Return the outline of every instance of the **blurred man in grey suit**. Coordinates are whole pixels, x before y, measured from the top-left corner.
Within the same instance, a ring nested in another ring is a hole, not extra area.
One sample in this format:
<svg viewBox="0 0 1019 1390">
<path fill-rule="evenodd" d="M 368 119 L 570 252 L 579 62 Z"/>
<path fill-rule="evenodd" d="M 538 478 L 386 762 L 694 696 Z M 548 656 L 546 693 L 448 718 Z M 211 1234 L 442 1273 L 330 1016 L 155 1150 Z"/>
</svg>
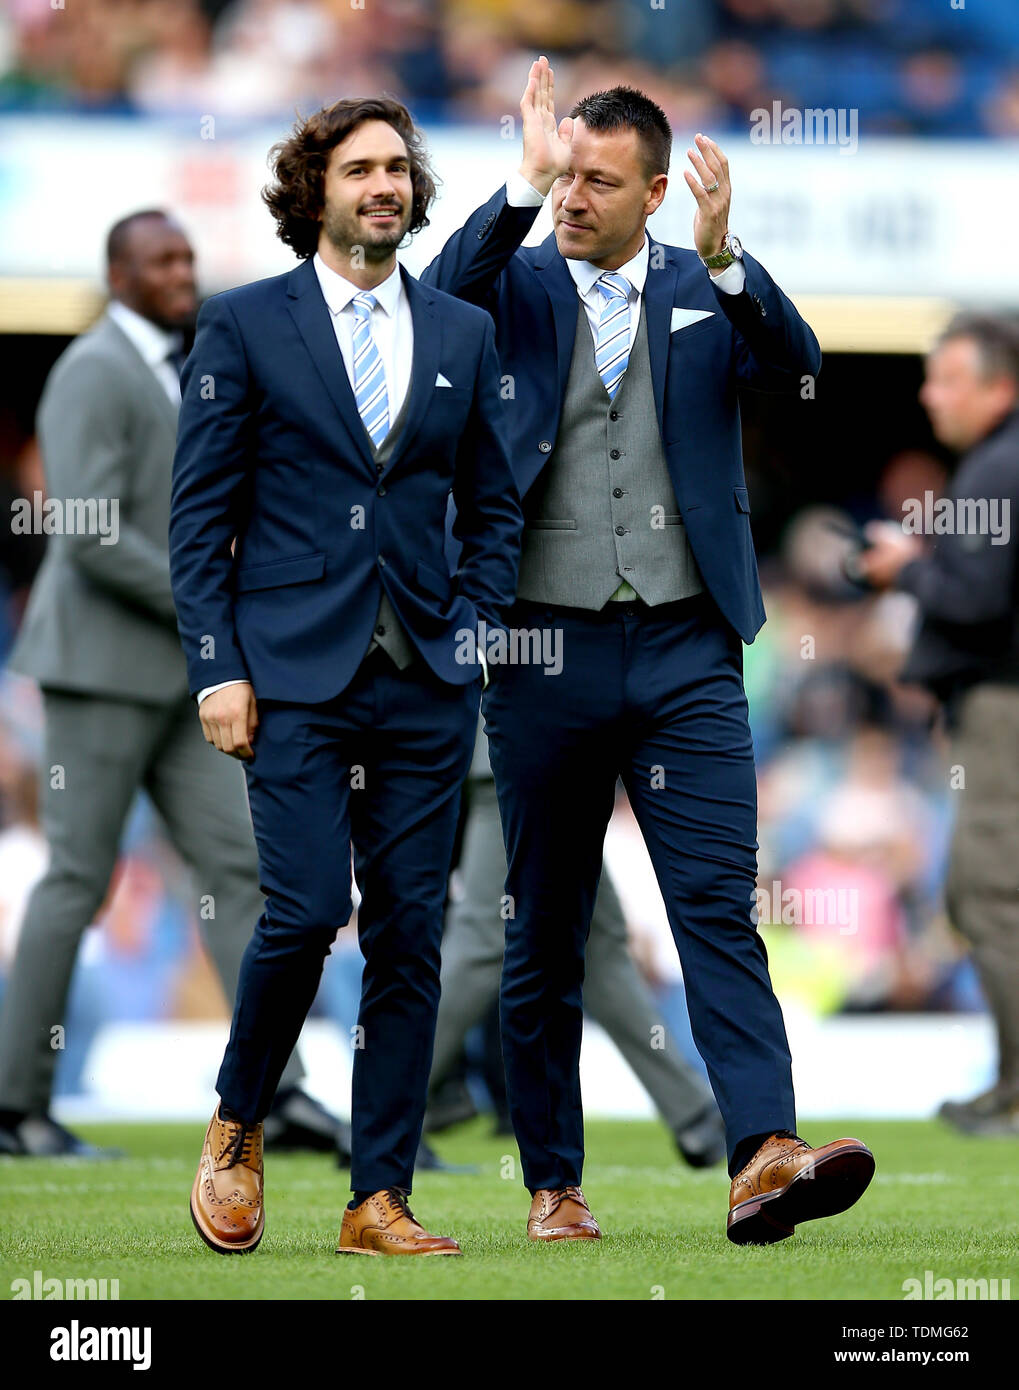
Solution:
<svg viewBox="0 0 1019 1390">
<path fill-rule="evenodd" d="M 193 325 L 197 306 L 193 251 L 183 231 L 162 211 L 144 211 L 119 221 L 108 234 L 107 257 L 111 303 L 95 328 L 72 343 L 53 368 L 39 405 L 38 428 L 49 496 L 62 510 L 64 533 L 51 535 L 10 665 L 41 684 L 46 726 L 41 802 L 51 861 L 29 902 L 0 1016 L 0 1152 L 20 1156 L 105 1156 L 53 1121 L 48 1112 L 58 1052 L 51 1045 L 54 1027 L 62 1022 L 80 938 L 106 896 L 125 820 L 137 789 L 147 791 L 180 854 L 195 873 L 195 908 L 228 1002 L 233 1000 L 242 954 L 263 905 L 242 767 L 206 745 L 189 693 L 170 584 L 167 539 L 184 336 Z M 344 1151 L 342 1129 L 298 1086 L 302 1072 L 295 1053 L 282 1079 L 265 1139 Z"/>
</svg>

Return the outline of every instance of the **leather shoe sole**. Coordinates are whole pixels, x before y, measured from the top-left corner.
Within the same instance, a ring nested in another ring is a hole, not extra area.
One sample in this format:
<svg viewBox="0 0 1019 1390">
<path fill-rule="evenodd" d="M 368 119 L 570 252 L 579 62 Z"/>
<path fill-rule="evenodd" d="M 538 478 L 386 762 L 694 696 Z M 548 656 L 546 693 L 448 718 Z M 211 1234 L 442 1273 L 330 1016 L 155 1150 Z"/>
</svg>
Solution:
<svg viewBox="0 0 1019 1390">
<path fill-rule="evenodd" d="M 872 1152 L 864 1145 L 840 1148 L 805 1167 L 784 1187 L 777 1191 L 746 1199 L 731 1210 L 727 1220 L 727 1236 L 735 1244 L 772 1244 L 792 1236 L 796 1225 L 804 1221 L 836 1215 L 850 1208 L 864 1192 L 874 1174 L 875 1162 Z"/>
<path fill-rule="evenodd" d="M 198 1234 L 209 1248 L 220 1254 L 242 1254 L 251 1252 L 258 1246 L 264 1233 L 265 1219 L 264 1206 L 260 1213 L 256 1231 L 253 1236 L 242 1242 L 225 1241 L 212 1234 L 201 1220 L 197 1212 L 197 1198 L 202 1169 L 200 1164 L 193 1186 L 189 1206 L 192 1221 Z"/>
<path fill-rule="evenodd" d="M 541 1242 L 564 1240 L 598 1240 L 602 1239 L 600 1230 L 596 1225 L 593 1229 L 586 1223 L 577 1223 L 554 1228 L 538 1233 L 527 1230 L 529 1239 Z"/>
<path fill-rule="evenodd" d="M 406 1258 L 422 1258 L 440 1256 L 462 1256 L 462 1251 L 458 1248 L 444 1248 L 383 1251 L 351 1246 L 336 1246 L 336 1253 L 340 1254 L 374 1256 L 386 1258 L 398 1258 L 402 1256 Z"/>
</svg>

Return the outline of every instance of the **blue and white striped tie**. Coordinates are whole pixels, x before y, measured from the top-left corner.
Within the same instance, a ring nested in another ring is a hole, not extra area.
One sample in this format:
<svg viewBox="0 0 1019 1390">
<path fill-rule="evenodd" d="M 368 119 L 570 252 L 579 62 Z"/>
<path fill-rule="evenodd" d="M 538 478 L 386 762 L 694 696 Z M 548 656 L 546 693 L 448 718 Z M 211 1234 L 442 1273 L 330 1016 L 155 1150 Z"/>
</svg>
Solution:
<svg viewBox="0 0 1019 1390">
<path fill-rule="evenodd" d="M 630 311 L 628 299 L 630 285 L 626 278 L 614 272 L 606 272 L 600 276 L 596 284 L 604 299 L 598 324 L 595 358 L 597 368 L 610 399 L 614 397 L 627 367 L 630 348 Z"/>
<path fill-rule="evenodd" d="M 379 447 L 389 431 L 389 407 L 386 380 L 382 360 L 371 332 L 371 313 L 378 301 L 371 293 L 361 292 L 352 299 L 356 319 L 353 335 L 353 389 L 358 410 L 365 427 L 375 446 Z"/>
</svg>

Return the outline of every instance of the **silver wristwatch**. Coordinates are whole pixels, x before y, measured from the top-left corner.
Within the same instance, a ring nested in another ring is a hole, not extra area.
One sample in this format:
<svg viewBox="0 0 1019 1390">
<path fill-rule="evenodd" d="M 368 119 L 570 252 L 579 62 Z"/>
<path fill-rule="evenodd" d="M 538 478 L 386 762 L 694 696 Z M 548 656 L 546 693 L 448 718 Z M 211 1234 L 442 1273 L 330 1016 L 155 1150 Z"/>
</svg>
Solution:
<svg viewBox="0 0 1019 1390">
<path fill-rule="evenodd" d="M 727 231 L 723 237 L 722 250 L 717 254 L 707 257 L 700 256 L 703 265 L 709 269 L 723 269 L 743 258 L 743 250 L 742 245 L 738 238 Z"/>
</svg>

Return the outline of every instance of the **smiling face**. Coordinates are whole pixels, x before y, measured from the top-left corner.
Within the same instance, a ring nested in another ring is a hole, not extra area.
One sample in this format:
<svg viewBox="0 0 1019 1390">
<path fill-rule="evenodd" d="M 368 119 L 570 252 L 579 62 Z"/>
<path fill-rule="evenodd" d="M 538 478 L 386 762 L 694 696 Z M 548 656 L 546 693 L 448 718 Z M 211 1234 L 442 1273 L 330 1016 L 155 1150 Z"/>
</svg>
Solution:
<svg viewBox="0 0 1019 1390">
<path fill-rule="evenodd" d="M 109 265 L 108 276 L 111 293 L 115 298 L 167 331 L 186 329 L 194 322 L 197 306 L 194 253 L 183 230 L 171 220 L 159 214 L 137 218 L 126 230 L 119 253 Z"/>
<path fill-rule="evenodd" d="M 637 131 L 631 127 L 605 131 L 590 131 L 579 117 L 573 128 L 571 169 L 557 179 L 552 188 L 553 222 L 558 249 L 565 258 L 590 261 L 604 269 L 617 269 L 636 254 L 643 242 L 646 218 L 660 206 L 668 181 L 664 173 L 649 175 Z"/>
<path fill-rule="evenodd" d="M 368 265 L 389 262 L 408 229 L 413 211 L 413 194 L 410 161 L 406 145 L 397 131 L 383 120 L 366 120 L 331 150 L 324 178 L 324 204 L 319 249 L 326 255 L 330 249 L 342 261 L 349 261 L 357 248 L 363 248 L 363 259 Z"/>
</svg>

